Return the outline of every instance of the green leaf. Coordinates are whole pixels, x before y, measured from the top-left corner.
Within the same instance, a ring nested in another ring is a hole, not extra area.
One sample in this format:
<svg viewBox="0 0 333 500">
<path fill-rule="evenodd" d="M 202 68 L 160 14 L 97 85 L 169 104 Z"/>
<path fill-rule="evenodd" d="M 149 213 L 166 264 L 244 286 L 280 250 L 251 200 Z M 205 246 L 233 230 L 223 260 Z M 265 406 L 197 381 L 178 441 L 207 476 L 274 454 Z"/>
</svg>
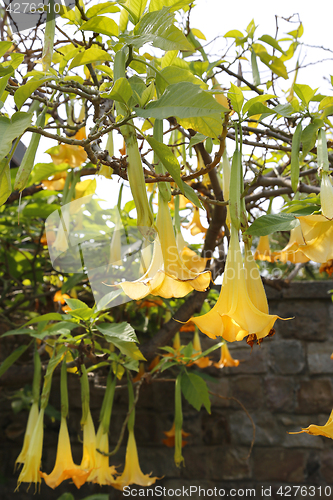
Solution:
<svg viewBox="0 0 333 500">
<path fill-rule="evenodd" d="M 244 97 L 242 92 L 240 88 L 231 83 L 231 87 L 228 93 L 228 98 L 230 99 L 233 109 L 240 115 L 242 107 L 244 101 Z"/>
<path fill-rule="evenodd" d="M 1 98 L 5 90 L 6 86 L 11 75 L 9 74 L 5 76 L 4 75 L 1 79 L 0 77 L 0 98 Z"/>
<path fill-rule="evenodd" d="M 306 85 L 298 84 L 295 83 L 293 87 L 297 95 L 301 100 L 306 107 L 307 107 L 309 103 L 315 94 L 317 90 L 318 89 L 313 90 L 310 86 Z"/>
<path fill-rule="evenodd" d="M 110 92 L 101 93 L 102 97 L 115 100 L 115 101 L 127 104 L 129 100 L 133 93 L 131 86 L 127 79 L 122 77 L 117 79 Z"/>
<path fill-rule="evenodd" d="M 333 106 L 333 96 L 327 96 L 323 99 L 322 99 L 318 107 L 318 111 L 320 111 L 326 108 Z"/>
<path fill-rule="evenodd" d="M 271 55 L 266 52 L 262 51 L 261 50 L 258 54 L 262 62 L 271 69 L 272 72 L 279 76 L 283 77 L 284 79 L 288 79 L 288 74 L 285 66 L 281 59 L 275 56 Z"/>
<path fill-rule="evenodd" d="M 173 50 L 185 50 L 193 52 L 194 48 L 186 38 L 182 31 L 177 28 L 173 25 L 173 14 L 169 12 L 168 8 L 164 7 L 163 9 L 155 12 L 150 12 L 145 15 L 136 26 L 134 30 L 134 35 L 131 35 L 124 37 L 127 43 L 139 48 L 145 44 L 150 43 L 155 47 L 159 48 L 166 51 Z"/>
<path fill-rule="evenodd" d="M 276 49 L 280 52 L 285 55 L 285 51 L 281 48 L 276 39 L 269 35 L 263 35 L 263 36 L 259 38 L 259 40 L 264 42 Z"/>
<path fill-rule="evenodd" d="M 187 81 L 200 86 L 204 89 L 207 89 L 209 87 L 204 82 L 197 77 L 192 74 L 189 70 L 172 65 L 171 65 L 162 69 L 156 76 L 156 84 L 161 94 L 164 92 L 169 82 L 169 85 L 181 82 Z"/>
<path fill-rule="evenodd" d="M 196 206 L 199 208 L 203 208 L 203 207 L 196 193 L 192 187 L 188 185 L 185 181 L 182 181 L 183 185 L 184 192 L 186 197 L 187 198 Z"/>
<path fill-rule="evenodd" d="M 87 275 L 84 273 L 77 273 L 72 276 L 68 278 L 66 282 L 62 285 L 61 291 L 62 295 L 79 283 L 87 278 Z"/>
<path fill-rule="evenodd" d="M 181 386 L 182 392 L 187 401 L 198 411 L 200 410 L 202 405 L 205 407 L 208 413 L 211 413 L 211 405 L 207 385 L 203 379 L 197 375 L 185 371 L 181 376 Z"/>
<path fill-rule="evenodd" d="M 89 307 L 83 302 L 77 299 L 67 299 L 66 297 L 66 303 L 73 311 L 77 309 L 89 309 Z"/>
<path fill-rule="evenodd" d="M 145 109 L 137 108 L 135 110 L 138 116 L 146 118 L 154 118 L 161 119 L 173 116 L 180 118 L 204 117 L 223 112 L 228 110 L 219 104 L 212 95 L 200 88 L 199 86 L 189 82 L 181 82 L 168 86 L 161 98 L 153 102 L 148 103 Z"/>
<path fill-rule="evenodd" d="M 72 494 L 70 493 L 64 493 L 56 500 L 75 500 Z"/>
<path fill-rule="evenodd" d="M 95 63 L 98 61 L 102 62 L 103 61 L 111 61 L 112 59 L 110 55 L 102 49 L 94 48 L 90 48 L 77 54 L 74 58 L 69 67 L 69 70 L 79 66 L 84 65 L 91 63 Z"/>
<path fill-rule="evenodd" d="M 13 44 L 12 41 L 1 41 L 0 44 L 0 57 L 1 57 L 10 49 Z"/>
<path fill-rule="evenodd" d="M 21 326 L 24 327 L 37 323 L 44 321 L 60 321 L 63 319 L 61 314 L 57 313 L 49 313 L 42 315 L 32 319 L 23 325 Z"/>
<path fill-rule="evenodd" d="M 0 161 L 11 151 L 12 145 L 13 140 L 22 135 L 25 130 L 31 123 L 32 113 L 17 112 L 12 115 L 11 120 L 5 116 L 0 116 L 0 135 L 1 139 L 0 146 Z"/>
<path fill-rule="evenodd" d="M 287 33 L 289 35 L 295 38 L 299 38 L 303 35 L 304 31 L 304 29 L 302 24 L 301 22 L 297 30 L 293 30 Z"/>
<path fill-rule="evenodd" d="M 168 146 L 158 141 L 152 137 L 148 136 L 147 135 L 146 139 L 154 151 L 158 158 L 165 168 L 170 174 L 184 195 L 184 190 L 181 177 L 180 171 L 180 167 L 179 163 L 177 159 Z"/>
<path fill-rule="evenodd" d="M 91 31 L 109 36 L 109 37 L 114 36 L 119 36 L 119 31 L 118 26 L 114 20 L 108 17 L 104 16 L 96 16 L 83 23 L 79 30 L 86 31 Z"/>
<path fill-rule="evenodd" d="M 59 172 L 66 171 L 69 167 L 68 163 L 63 163 L 56 165 L 53 163 L 37 163 L 34 167 L 30 177 L 29 184 L 38 183 L 43 180 L 47 179 L 51 176 Z"/>
<path fill-rule="evenodd" d="M 273 110 L 267 107 L 262 103 L 260 102 L 259 102 L 252 104 L 248 111 L 248 117 L 254 116 L 255 115 L 259 115 L 259 114 L 268 116 L 275 113 L 274 112 Z"/>
<path fill-rule="evenodd" d="M 308 154 L 310 150 L 314 148 L 316 142 L 317 134 L 318 129 L 325 125 L 324 124 L 323 120 L 317 119 L 316 119 L 306 127 L 304 129 L 301 136 L 302 150 L 302 158 L 304 159 L 307 154 Z"/>
<path fill-rule="evenodd" d="M 111 302 L 119 296 L 122 292 L 121 288 L 110 292 L 101 298 L 97 304 L 96 310 L 99 311 L 107 308 Z"/>
<path fill-rule="evenodd" d="M 24 345 L 20 346 L 7 357 L 0 366 L 0 378 L 15 362 L 27 349 L 30 345 L 30 342 L 28 345 Z"/>
<path fill-rule="evenodd" d="M 274 111 L 278 114 L 284 117 L 288 117 L 292 115 L 294 113 L 294 109 L 292 105 L 288 103 L 289 104 L 278 105 L 273 108 Z"/>
<path fill-rule="evenodd" d="M 209 137 L 216 139 L 218 138 L 222 131 L 222 123 L 220 114 L 212 114 L 210 115 L 201 117 L 197 117 L 182 119 L 178 119 L 179 124 L 186 129 L 192 128 L 192 129 Z"/>
<path fill-rule="evenodd" d="M 191 137 L 188 147 L 192 147 L 195 146 L 195 145 L 205 141 L 207 137 L 203 134 L 199 133 L 196 133 L 195 135 Z"/>
<path fill-rule="evenodd" d="M 6 202 L 12 191 L 11 180 L 10 171 L 10 167 L 9 163 L 5 157 L 0 163 L 0 206 L 1 206 Z"/>
<path fill-rule="evenodd" d="M 55 78 L 53 77 L 49 77 L 41 80 L 40 79 L 36 80 L 34 79 L 29 81 L 24 85 L 23 85 L 17 89 L 14 96 L 14 100 L 19 110 L 24 103 L 33 93 L 36 90 L 40 87 L 46 82 L 51 80 Z"/>
<path fill-rule="evenodd" d="M 86 15 L 88 18 L 92 18 L 98 15 L 100 15 L 106 13 L 112 13 L 119 12 L 119 7 L 113 2 L 105 2 L 94 5 L 87 10 Z"/>
<path fill-rule="evenodd" d="M 273 94 L 267 94 L 265 95 L 260 95 L 250 99 L 244 104 L 243 109 L 243 113 L 245 114 L 254 104 L 259 102 L 262 103 L 268 100 L 277 97 Z M 254 114 L 260 114 L 258 113 L 252 113 L 251 111 L 251 115 Z M 269 109 L 265 107 L 266 111 L 269 111 Z M 250 117 L 250 112 L 249 115 Z"/>
<path fill-rule="evenodd" d="M 251 50 L 251 62 L 253 81 L 253 85 L 257 86 L 260 85 L 260 74 L 258 69 L 257 58 L 256 54 L 254 50 Z"/>
<path fill-rule="evenodd" d="M 171 13 L 172 12 L 177 11 L 193 2 L 193 0 L 151 0 L 149 6 L 149 12 L 157 11 L 163 9 L 163 7 L 168 7 Z"/>
<path fill-rule="evenodd" d="M 296 192 L 298 184 L 299 178 L 299 157 L 300 143 L 302 131 L 302 123 L 300 122 L 297 126 L 293 138 L 292 142 L 291 165 L 291 183 L 293 191 Z"/>
<path fill-rule="evenodd" d="M 104 323 L 97 325 L 97 329 L 102 333 L 107 341 L 113 343 L 121 352 L 123 354 L 133 359 L 140 360 L 145 360 L 141 352 L 138 348 L 136 344 L 137 340 L 134 329 L 127 323 L 124 322 L 122 323 L 113 324 L 109 323 Z"/>
<path fill-rule="evenodd" d="M 299 221 L 294 217 L 296 216 L 292 214 L 281 213 L 279 214 L 271 214 L 262 216 L 255 220 L 249 228 L 244 233 L 256 236 L 263 236 L 268 235 L 277 231 L 289 231 L 299 225 Z"/>
<path fill-rule="evenodd" d="M 226 38 L 230 37 L 231 38 L 242 38 L 244 37 L 243 33 L 238 30 L 230 30 L 223 36 Z"/>
</svg>

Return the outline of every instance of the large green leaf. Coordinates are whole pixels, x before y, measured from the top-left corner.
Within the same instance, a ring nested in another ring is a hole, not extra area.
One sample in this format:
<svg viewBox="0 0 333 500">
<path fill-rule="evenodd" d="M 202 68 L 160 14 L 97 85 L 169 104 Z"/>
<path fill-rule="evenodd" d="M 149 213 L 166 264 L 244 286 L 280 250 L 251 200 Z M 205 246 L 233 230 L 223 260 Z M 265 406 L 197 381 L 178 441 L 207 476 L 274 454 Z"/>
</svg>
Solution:
<svg viewBox="0 0 333 500">
<path fill-rule="evenodd" d="M 277 97 L 273 94 L 263 94 L 250 99 L 244 104 L 243 109 L 243 113 L 245 114 L 254 104 L 259 102 L 262 103 L 272 98 L 273 98 Z M 252 111 L 251 114 L 253 114 Z M 267 107 L 266 110 L 267 112 Z"/>
<path fill-rule="evenodd" d="M 201 89 L 199 86 L 189 82 L 181 82 L 168 86 L 161 98 L 148 104 L 145 109 L 137 108 L 135 110 L 138 116 L 146 118 L 156 118 L 161 119 L 173 116 L 180 118 L 204 117 L 217 114 L 228 110 L 219 104 L 211 94 Z"/>
<path fill-rule="evenodd" d="M 111 99 L 122 103 L 127 104 L 129 100 L 133 93 L 131 86 L 127 79 L 123 77 L 117 79 L 110 92 L 105 92 L 101 94 L 102 97 Z"/>
<path fill-rule="evenodd" d="M 30 345 L 30 344 L 26 345 L 22 345 L 20 346 L 15 350 L 4 360 L 0 366 L 0 378 L 15 362 L 27 349 Z"/>
<path fill-rule="evenodd" d="M 268 235 L 277 231 L 289 231 L 299 225 L 299 221 L 295 217 L 296 214 L 279 213 L 281 214 L 271 214 L 262 216 L 255 220 L 252 224 L 244 233 L 256 236 L 263 236 Z"/>
<path fill-rule="evenodd" d="M 304 105 L 307 106 L 315 94 L 317 90 L 318 89 L 313 90 L 310 86 L 301 84 L 297 84 L 295 83 L 293 87 L 297 95 L 301 100 Z"/>
<path fill-rule="evenodd" d="M 138 48 L 147 43 L 151 43 L 155 47 L 159 48 L 166 51 L 173 50 L 182 50 L 193 51 L 194 49 L 181 30 L 180 30 L 173 25 L 173 14 L 170 13 L 168 8 L 164 7 L 162 10 L 154 12 L 150 12 L 145 15 L 136 26 L 134 30 L 134 35 L 131 35 L 124 37 L 128 44 L 130 44 Z"/>
<path fill-rule="evenodd" d="M 202 405 L 205 407 L 208 413 L 211 413 L 211 405 L 207 385 L 205 381 L 201 377 L 197 375 L 192 373 L 184 372 L 181 376 L 181 386 L 182 392 L 187 401 L 198 411 L 200 410 Z"/>
<path fill-rule="evenodd" d="M 285 51 L 281 48 L 276 39 L 275 39 L 271 36 L 266 34 L 262 36 L 258 39 L 268 44 L 279 51 L 283 54 L 285 55 Z"/>
<path fill-rule="evenodd" d="M 12 145 L 13 140 L 22 135 L 26 129 L 31 123 L 32 113 L 17 112 L 12 115 L 11 120 L 5 116 L 0 116 L 0 135 L 1 139 L 0 144 L 0 161 L 11 151 Z"/>
<path fill-rule="evenodd" d="M 13 44 L 11 41 L 1 41 L 0 44 L 0 57 L 1 57 L 10 49 Z"/>
<path fill-rule="evenodd" d="M 5 157 L 0 163 L 0 206 L 2 205 L 6 202 L 12 191 L 10 169 L 9 163 L 7 161 Z"/>
<path fill-rule="evenodd" d="M 122 323 L 113 324 L 109 323 L 104 323 L 97 325 L 97 328 L 103 335 L 107 341 L 113 343 L 121 352 L 123 354 L 133 359 L 139 360 L 143 360 L 145 359 L 136 344 L 137 340 L 134 329 L 127 323 L 124 322 Z"/>
<path fill-rule="evenodd" d="M 105 51 L 101 49 L 97 48 L 90 48 L 77 54 L 74 58 L 69 67 L 69 70 L 79 66 L 84 65 L 91 63 L 95 63 L 98 61 L 111 61 L 112 59 L 110 55 Z"/>
<path fill-rule="evenodd" d="M 303 129 L 301 137 L 302 149 L 302 158 L 304 159 L 311 149 L 314 148 L 316 141 L 318 129 L 322 127 L 324 124 L 323 120 L 319 119 L 316 119 L 306 127 Z"/>
<path fill-rule="evenodd" d="M 242 106 L 244 101 L 244 97 L 242 92 L 240 88 L 231 83 L 231 85 L 230 89 L 228 93 L 228 97 L 230 100 L 233 108 L 239 115 L 241 112 Z"/>
<path fill-rule="evenodd" d="M 149 12 L 157 11 L 158 10 L 162 10 L 163 7 L 168 7 L 171 13 L 172 12 L 173 12 L 185 7 L 190 4 L 194 0 L 151 0 L 149 6 Z"/>
<path fill-rule="evenodd" d="M 63 319 L 61 314 L 57 313 L 53 312 L 55 313 L 48 313 L 37 317 L 32 319 L 23 325 L 22 326 L 24 327 L 37 323 L 44 321 L 60 321 Z"/>
<path fill-rule="evenodd" d="M 119 12 L 119 7 L 113 2 L 102 2 L 104 3 L 99 3 L 95 5 L 94 5 L 87 10 L 86 15 L 88 18 L 92 18 L 95 16 L 100 15 L 106 13 L 112 13 Z"/>
<path fill-rule="evenodd" d="M 186 183 L 187 182 L 182 181 L 185 195 L 193 204 L 199 208 L 203 208 L 203 207 L 196 193 L 193 188 Z"/>
<path fill-rule="evenodd" d="M 207 89 L 209 87 L 205 83 L 188 70 L 174 65 L 163 68 L 156 76 L 156 84 L 161 94 L 164 92 L 167 86 L 173 84 L 186 81 L 198 85 L 203 89 Z"/>
<path fill-rule="evenodd" d="M 104 16 L 97 16 L 93 17 L 86 22 L 82 24 L 80 30 L 87 31 L 91 31 L 109 36 L 109 37 L 114 36 L 118 36 L 119 32 L 118 26 L 114 20 L 108 17 Z"/>
<path fill-rule="evenodd" d="M 123 4 L 123 6 L 129 13 L 132 18 L 132 21 L 135 26 L 138 23 L 142 16 L 146 6 L 147 2 L 147 0 L 127 0 L 125 4 Z"/>
<path fill-rule="evenodd" d="M 14 96 L 14 100 L 19 110 L 24 103 L 33 93 L 36 90 L 40 87 L 46 82 L 51 80 L 55 78 L 53 77 L 49 77 L 47 78 L 35 80 L 35 79 L 29 81 L 24 85 L 23 85 L 17 89 Z"/>
<path fill-rule="evenodd" d="M 190 128 L 208 137 L 212 137 L 216 140 L 222 131 L 222 125 L 221 116 L 218 112 L 218 114 L 212 114 L 207 116 L 178 119 L 179 124 L 186 129 Z"/>
</svg>

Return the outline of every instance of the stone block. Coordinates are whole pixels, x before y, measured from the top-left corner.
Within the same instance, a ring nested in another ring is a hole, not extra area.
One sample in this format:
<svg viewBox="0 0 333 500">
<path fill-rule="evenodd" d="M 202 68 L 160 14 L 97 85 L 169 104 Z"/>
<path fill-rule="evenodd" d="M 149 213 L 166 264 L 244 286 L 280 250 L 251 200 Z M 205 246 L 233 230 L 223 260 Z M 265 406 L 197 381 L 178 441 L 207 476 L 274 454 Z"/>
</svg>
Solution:
<svg viewBox="0 0 333 500">
<path fill-rule="evenodd" d="M 275 373 L 286 375 L 292 375 L 300 373 L 305 369 L 305 353 L 302 344 L 296 340 L 287 340 L 281 340 L 270 344 L 269 355 L 270 353 L 269 364 L 270 366 Z"/>
<path fill-rule="evenodd" d="M 233 377 L 230 381 L 230 395 L 240 401 L 248 410 L 261 408 L 263 404 L 263 394 L 262 381 L 260 376 L 248 375 L 250 376 L 241 376 Z M 231 404 L 233 408 L 239 409 L 239 403 L 234 400 L 230 400 Z"/>
<path fill-rule="evenodd" d="M 212 407 L 221 408 L 226 408 L 230 406 L 230 400 L 226 398 L 230 397 L 230 384 L 228 378 L 220 378 L 215 380 L 217 382 L 208 381 L 207 384 L 208 390 L 214 394 L 210 394 L 211 404 Z"/>
<path fill-rule="evenodd" d="M 271 413 L 264 411 L 259 412 L 251 412 L 251 417 L 253 420 L 255 427 L 255 446 L 265 446 L 278 445 L 283 438 L 285 431 L 283 426 Z M 251 421 L 244 411 L 235 411 L 229 415 L 229 423 L 231 432 L 232 444 L 237 445 L 250 445 L 253 439 L 253 426 Z"/>
<path fill-rule="evenodd" d="M 302 450 L 275 448 L 271 447 L 269 448 L 255 447 L 253 451 L 253 458 L 252 456 L 254 478 L 258 481 L 277 481 L 295 483 L 301 483 L 304 478 L 304 474 L 308 453 Z"/>
<path fill-rule="evenodd" d="M 307 343 L 307 358 L 309 370 L 310 374 L 319 374 L 324 373 L 333 374 L 333 361 L 330 357 L 333 351 L 333 344 L 327 342 L 323 343 L 315 342 Z"/>
<path fill-rule="evenodd" d="M 320 453 L 320 473 L 322 477 L 328 484 L 332 484 L 333 482 L 332 478 L 333 462 L 333 448 L 329 448 L 324 450 Z"/>
<path fill-rule="evenodd" d="M 330 316 L 329 309 L 331 307 L 328 301 L 314 299 L 310 301 L 303 300 L 291 300 L 279 302 L 277 309 L 279 316 L 285 318 L 295 318 L 290 320 L 276 323 L 275 327 L 278 334 L 285 338 L 295 338 L 305 340 L 322 341 L 326 340 L 333 331 L 332 324 L 329 320 Z"/>
<path fill-rule="evenodd" d="M 301 381 L 300 386 L 297 392 L 297 402 L 296 411 L 299 413 L 310 414 L 325 413 L 330 414 L 332 407 L 333 394 L 331 381 L 327 379 L 312 379 L 314 380 Z"/>
<path fill-rule="evenodd" d="M 277 377 L 272 377 L 264 379 L 264 390 L 266 398 L 266 402 L 267 406 L 270 410 L 274 412 L 283 410 L 285 412 L 291 412 L 294 410 L 295 402 L 295 395 L 294 382 L 288 377 L 275 376 Z"/>
<path fill-rule="evenodd" d="M 214 410 L 211 416 L 205 412 L 202 413 L 202 427 L 201 431 L 203 444 L 208 445 L 214 445 L 231 444 L 231 433 L 228 416 L 224 411 L 222 414 L 221 410 Z M 234 413 L 232 411 L 232 416 Z"/>
<path fill-rule="evenodd" d="M 254 374 L 265 373 L 267 370 L 267 360 L 268 344 L 264 342 L 262 345 L 259 346 L 255 345 L 252 350 L 250 347 L 251 346 L 243 345 L 233 347 L 230 345 L 228 346 L 231 354 L 234 359 L 238 359 L 240 363 L 238 367 L 226 367 L 221 370 L 221 375 L 223 376 L 227 375 L 230 376 L 240 374 Z"/>
</svg>

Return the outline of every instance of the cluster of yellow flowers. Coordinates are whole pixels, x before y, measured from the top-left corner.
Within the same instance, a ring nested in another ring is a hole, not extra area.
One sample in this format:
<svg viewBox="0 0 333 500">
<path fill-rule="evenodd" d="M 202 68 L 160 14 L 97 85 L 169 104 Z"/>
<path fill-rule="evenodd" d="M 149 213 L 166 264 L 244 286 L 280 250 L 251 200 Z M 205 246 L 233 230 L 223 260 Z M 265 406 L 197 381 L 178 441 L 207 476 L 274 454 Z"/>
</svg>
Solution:
<svg viewBox="0 0 333 500">
<path fill-rule="evenodd" d="M 40 410 L 39 404 L 40 362 L 37 352 L 35 356 L 34 401 L 30 411 L 22 450 L 17 459 L 15 464 L 21 464 L 22 468 L 18 480 L 17 490 L 21 483 L 35 483 L 35 487 L 40 484 L 42 477 L 48 486 L 54 489 L 67 479 L 71 479 L 78 489 L 86 482 L 96 483 L 102 485 L 110 485 L 117 489 L 122 490 L 124 486 L 135 484 L 146 486 L 153 484 L 157 478 L 142 473 L 139 463 L 138 455 L 134 433 L 134 411 L 132 407 L 131 426 L 128 422 L 128 432 L 129 432 L 124 469 L 122 473 L 118 474 L 115 467 L 109 465 L 109 431 L 116 377 L 112 379 L 110 374 L 107 381 L 107 385 L 101 411 L 99 428 L 96 435 L 94 425 L 89 407 L 89 386 L 87 373 L 83 365 L 82 370 L 81 385 L 83 414 L 81 422 L 83 430 L 83 454 L 80 466 L 76 465 L 73 460 L 66 418 L 68 411 L 67 378 L 66 363 L 62 363 L 61 378 L 61 420 L 55 464 L 50 474 L 41 471 L 41 465 L 43 442 L 43 428 L 44 414 L 49 395 L 52 372 L 65 353 L 61 352 L 50 361 L 47 373 L 45 377 Z"/>
</svg>

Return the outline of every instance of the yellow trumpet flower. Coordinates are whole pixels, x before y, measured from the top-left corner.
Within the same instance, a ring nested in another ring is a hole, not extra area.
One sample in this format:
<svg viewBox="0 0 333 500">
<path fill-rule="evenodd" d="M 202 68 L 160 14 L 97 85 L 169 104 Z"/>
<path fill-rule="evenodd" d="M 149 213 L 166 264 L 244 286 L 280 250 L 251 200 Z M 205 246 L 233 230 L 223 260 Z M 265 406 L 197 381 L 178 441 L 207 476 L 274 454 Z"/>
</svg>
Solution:
<svg viewBox="0 0 333 500">
<path fill-rule="evenodd" d="M 239 341 L 249 334 L 255 335 L 258 340 L 269 334 L 278 316 L 269 314 L 267 300 L 258 269 L 248 245 L 246 246 L 244 266 L 239 242 L 237 229 L 231 226 L 231 236 L 230 243 L 220 296 L 214 307 L 205 315 L 190 318 L 201 331 L 210 337 L 222 336 L 227 341 Z"/>
<path fill-rule="evenodd" d="M 184 228 L 189 229 L 191 233 L 192 236 L 202 233 L 206 234 L 207 230 L 208 229 L 204 227 L 201 222 L 199 210 L 197 207 L 194 207 L 193 216 L 191 222 L 186 225 L 184 225 Z"/>
<path fill-rule="evenodd" d="M 70 441 L 67 426 L 66 418 L 62 416 L 59 434 L 57 452 L 55 465 L 53 471 L 49 474 L 40 472 L 41 477 L 43 477 L 47 485 L 53 489 L 60 485 L 65 479 L 72 479 L 72 480 L 78 489 L 86 482 L 91 470 L 84 470 L 80 467 L 74 464 L 72 456 Z"/>
<path fill-rule="evenodd" d="M 117 489 L 122 490 L 126 486 L 133 484 L 144 486 L 149 486 L 155 483 L 158 478 L 156 477 L 151 477 L 150 474 L 143 474 L 140 467 L 138 456 L 137 448 L 135 440 L 134 432 L 130 430 L 127 445 L 125 461 L 125 465 L 123 473 L 118 477 L 113 485 Z"/>
<path fill-rule="evenodd" d="M 203 258 L 198 255 L 194 251 L 187 247 L 187 245 L 181 233 L 177 232 L 176 240 L 177 242 L 177 247 L 180 253 L 181 258 L 184 263 L 188 269 L 194 272 L 200 273 L 206 268 L 206 264 L 209 259 L 207 258 Z"/>
<path fill-rule="evenodd" d="M 322 174 L 321 187 L 321 199 L 322 215 L 313 214 L 315 215 L 297 217 L 300 222 L 305 245 L 300 247 L 303 253 L 310 259 L 319 263 L 324 263 L 332 259 L 333 259 L 333 187 L 327 172 L 325 170 Z"/>
<path fill-rule="evenodd" d="M 80 465 L 81 469 L 90 471 L 96 467 L 96 438 L 95 429 L 91 414 L 89 409 L 87 414 L 87 418 L 85 423 L 83 425 L 83 455 L 82 460 Z"/>
<path fill-rule="evenodd" d="M 25 464 L 29 447 L 32 437 L 34 431 L 38 421 L 39 410 L 38 406 L 38 401 L 35 401 L 32 405 L 30 409 L 26 430 L 22 449 L 17 459 L 16 458 L 15 467 L 17 463 Z"/>
<path fill-rule="evenodd" d="M 193 356 L 197 356 L 197 355 L 202 353 L 202 349 L 198 330 L 196 329 L 194 333 L 193 342 L 193 347 L 196 352 Z M 205 368 L 211 365 L 212 361 L 207 356 L 203 356 L 192 363 L 190 364 L 195 364 L 200 368 Z"/>
<path fill-rule="evenodd" d="M 333 439 L 333 409 L 325 425 L 321 426 L 312 424 L 308 427 L 306 428 L 302 428 L 302 430 L 297 432 L 289 432 L 289 434 L 293 434 L 306 433 L 313 435 L 320 435 Z"/>
<path fill-rule="evenodd" d="M 133 282 L 122 282 L 120 285 L 124 292 L 132 299 L 137 300 L 144 298 L 149 294 L 160 296 L 165 298 L 178 297 L 183 297 L 193 290 L 204 291 L 209 285 L 211 277 L 210 271 L 196 273 L 189 269 L 183 261 L 179 253 L 177 245 L 171 217 L 167 202 L 161 197 L 159 197 L 159 208 L 157 220 L 157 227 L 159 236 L 155 239 L 152 261 L 146 273 L 139 279 Z"/>
<path fill-rule="evenodd" d="M 63 144 L 58 145 L 48 151 L 51 157 L 54 164 L 58 165 L 62 163 L 68 163 L 72 168 L 76 168 L 80 166 L 85 162 L 87 158 L 87 154 L 83 147 L 75 145 Z M 82 140 L 86 138 L 85 128 L 81 128 L 75 135 L 75 139 Z"/>
<path fill-rule="evenodd" d="M 254 254 L 254 259 L 257 260 L 267 261 L 272 263 L 273 261 L 274 263 L 274 256 L 270 249 L 269 240 L 268 234 L 267 236 L 260 236 L 258 245 Z"/>
<path fill-rule="evenodd" d="M 217 368 L 229 367 L 238 366 L 240 362 L 239 360 L 232 358 L 232 357 L 228 348 L 227 343 L 223 343 L 221 347 L 221 355 L 220 360 L 216 363 L 213 365 Z"/>
<path fill-rule="evenodd" d="M 284 263 L 288 261 L 294 264 L 299 263 L 304 263 L 309 261 L 310 259 L 303 253 L 302 249 L 305 243 L 303 237 L 302 233 L 301 226 L 298 226 L 291 230 L 290 234 L 290 238 L 288 244 L 280 251 L 274 253 L 276 261 L 277 259 Z"/>
<path fill-rule="evenodd" d="M 18 479 L 18 483 L 17 490 L 22 482 L 35 483 L 35 488 L 41 481 L 40 468 L 42 452 L 43 440 L 43 427 L 44 409 L 41 409 L 39 413 L 38 418 L 29 443 L 28 449 L 24 458 L 24 464 Z"/>
<path fill-rule="evenodd" d="M 109 457 L 100 453 L 96 450 L 96 464 L 95 468 L 91 473 L 87 481 L 103 485 L 110 485 L 114 486 L 116 471 L 115 467 L 109 465 Z M 101 423 L 97 431 L 96 442 L 96 449 L 97 449 L 105 453 L 109 453 L 109 440 L 108 433 L 104 431 L 103 425 Z"/>
</svg>

